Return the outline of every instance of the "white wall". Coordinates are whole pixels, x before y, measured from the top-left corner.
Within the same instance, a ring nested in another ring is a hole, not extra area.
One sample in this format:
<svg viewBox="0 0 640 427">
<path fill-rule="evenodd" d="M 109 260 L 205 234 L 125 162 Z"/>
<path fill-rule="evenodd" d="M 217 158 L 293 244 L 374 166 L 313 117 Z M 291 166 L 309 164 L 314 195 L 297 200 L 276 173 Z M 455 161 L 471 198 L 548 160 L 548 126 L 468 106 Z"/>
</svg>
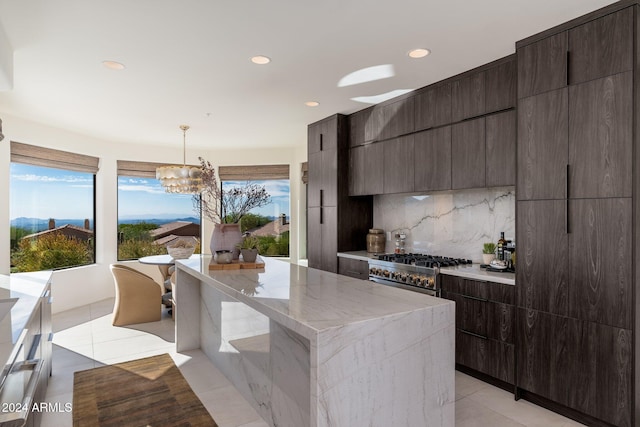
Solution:
<svg viewBox="0 0 640 427">
<path fill-rule="evenodd" d="M 170 148 L 131 144 L 120 144 L 88 137 L 3 114 L 3 131 L 6 137 L 0 144 L 0 248 L 0 274 L 8 274 L 10 265 L 9 259 L 10 243 L 9 190 L 10 146 L 9 141 L 14 141 L 94 156 L 100 158 L 100 169 L 96 177 L 96 264 L 82 267 L 55 271 L 52 292 L 54 296 L 53 312 L 59 312 L 113 296 L 114 288 L 108 265 L 117 261 L 117 160 L 133 160 L 174 163 L 178 159 L 182 159 L 182 147 Z M 187 163 L 197 164 L 199 155 L 215 165 L 290 164 L 291 198 L 291 259 L 296 262 L 299 256 L 299 246 L 305 242 L 299 231 L 304 229 L 304 211 L 306 204 L 300 203 L 301 181 L 300 164 L 306 160 L 306 141 L 300 141 L 300 149 L 280 148 L 235 151 L 187 150 Z M 203 248 L 208 248 L 212 226 L 205 223 Z"/>
</svg>

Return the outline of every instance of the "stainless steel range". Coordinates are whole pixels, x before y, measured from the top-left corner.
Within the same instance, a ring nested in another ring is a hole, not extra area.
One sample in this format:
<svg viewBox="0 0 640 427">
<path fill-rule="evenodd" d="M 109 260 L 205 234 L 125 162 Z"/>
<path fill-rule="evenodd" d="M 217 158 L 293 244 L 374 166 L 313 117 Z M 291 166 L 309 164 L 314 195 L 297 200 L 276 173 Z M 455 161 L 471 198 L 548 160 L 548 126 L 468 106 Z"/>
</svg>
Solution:
<svg viewBox="0 0 640 427">
<path fill-rule="evenodd" d="M 428 294 L 439 297 L 441 292 L 439 276 L 440 267 L 453 266 L 463 264 L 472 264 L 471 260 L 430 255 L 418 254 L 384 254 L 368 261 L 369 271 L 369 280 L 379 283 Z"/>
</svg>

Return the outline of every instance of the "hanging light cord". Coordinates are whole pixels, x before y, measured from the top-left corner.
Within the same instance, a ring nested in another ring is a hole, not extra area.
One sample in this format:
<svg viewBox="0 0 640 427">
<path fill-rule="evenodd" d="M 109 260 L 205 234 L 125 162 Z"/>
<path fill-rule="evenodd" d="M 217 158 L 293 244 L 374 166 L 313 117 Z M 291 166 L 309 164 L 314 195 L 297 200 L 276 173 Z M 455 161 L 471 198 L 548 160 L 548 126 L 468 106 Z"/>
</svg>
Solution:
<svg viewBox="0 0 640 427">
<path fill-rule="evenodd" d="M 181 124 L 180 129 L 183 130 L 183 166 L 186 166 L 186 132 L 189 128 L 189 126 L 187 125 L 182 125 Z"/>
</svg>

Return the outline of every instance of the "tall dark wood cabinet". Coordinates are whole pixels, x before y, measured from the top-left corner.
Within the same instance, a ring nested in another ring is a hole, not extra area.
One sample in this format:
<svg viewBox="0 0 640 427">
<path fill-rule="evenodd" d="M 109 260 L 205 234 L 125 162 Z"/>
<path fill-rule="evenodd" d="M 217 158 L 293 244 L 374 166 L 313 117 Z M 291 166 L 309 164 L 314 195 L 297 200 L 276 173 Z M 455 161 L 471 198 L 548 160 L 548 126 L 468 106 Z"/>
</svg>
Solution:
<svg viewBox="0 0 640 427">
<path fill-rule="evenodd" d="M 517 44 L 518 73 L 517 202 L 516 210 L 517 272 L 517 358 L 516 381 L 518 394 L 548 405 L 590 425 L 632 426 L 640 423 L 635 407 L 640 401 L 631 394 L 638 383 L 632 375 L 640 374 L 633 366 L 638 329 L 634 324 L 635 270 L 634 248 L 638 249 L 638 239 L 634 237 L 634 203 L 638 198 L 632 180 L 634 166 L 633 151 L 634 103 L 634 51 L 637 47 L 633 25 L 638 6 L 620 2 Z"/>
<path fill-rule="evenodd" d="M 308 174 L 309 178 L 307 186 L 307 254 L 309 267 L 338 273 L 337 252 L 366 249 L 366 233 L 372 225 L 372 197 L 349 197 L 349 183 L 347 179 L 349 164 L 349 124 L 346 116 L 337 114 L 308 126 Z"/>
</svg>

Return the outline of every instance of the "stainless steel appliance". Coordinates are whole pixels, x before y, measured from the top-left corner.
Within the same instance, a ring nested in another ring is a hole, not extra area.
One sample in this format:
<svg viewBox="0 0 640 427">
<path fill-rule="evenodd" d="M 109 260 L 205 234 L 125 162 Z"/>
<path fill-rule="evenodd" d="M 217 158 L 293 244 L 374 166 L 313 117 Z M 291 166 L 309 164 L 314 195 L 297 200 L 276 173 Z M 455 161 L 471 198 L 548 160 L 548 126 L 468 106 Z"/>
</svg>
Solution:
<svg viewBox="0 0 640 427">
<path fill-rule="evenodd" d="M 440 297 L 441 291 L 439 276 L 440 267 L 453 266 L 463 264 L 472 264 L 471 260 L 430 255 L 418 254 L 384 254 L 368 261 L 369 271 L 369 280 L 387 285 Z"/>
</svg>

